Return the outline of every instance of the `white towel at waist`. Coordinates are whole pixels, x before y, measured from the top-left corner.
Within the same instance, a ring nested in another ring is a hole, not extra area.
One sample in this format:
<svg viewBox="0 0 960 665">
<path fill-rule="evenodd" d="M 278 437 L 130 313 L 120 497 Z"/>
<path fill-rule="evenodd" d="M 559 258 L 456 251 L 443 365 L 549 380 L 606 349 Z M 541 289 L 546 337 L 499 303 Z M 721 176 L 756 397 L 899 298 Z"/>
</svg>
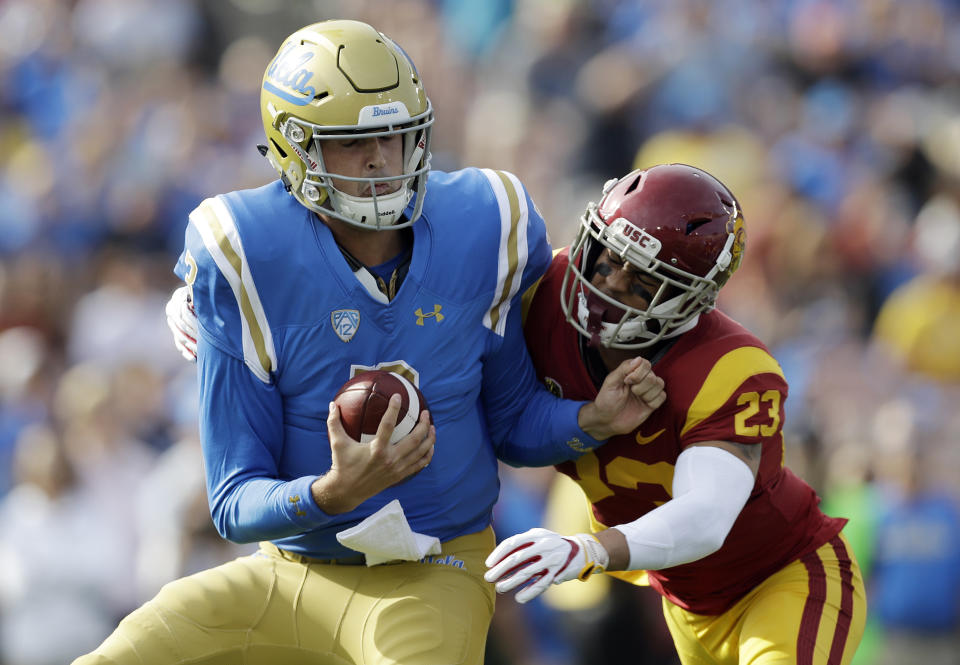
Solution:
<svg viewBox="0 0 960 665">
<path fill-rule="evenodd" d="M 439 554 L 442 547 L 438 538 L 414 532 L 409 526 L 399 500 L 395 499 L 356 525 L 335 535 L 342 545 L 365 554 L 367 567 L 391 561 L 401 560 L 408 561 L 418 561 L 428 554 Z"/>
</svg>

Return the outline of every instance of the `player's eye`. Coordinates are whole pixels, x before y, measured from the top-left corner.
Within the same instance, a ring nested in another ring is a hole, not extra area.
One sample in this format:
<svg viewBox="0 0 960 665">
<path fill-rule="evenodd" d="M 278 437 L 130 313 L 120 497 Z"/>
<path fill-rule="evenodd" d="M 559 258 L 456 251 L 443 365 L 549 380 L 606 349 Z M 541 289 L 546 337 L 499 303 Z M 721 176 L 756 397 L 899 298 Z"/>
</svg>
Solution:
<svg viewBox="0 0 960 665">
<path fill-rule="evenodd" d="M 612 266 L 617 269 L 623 269 L 624 263 L 620 258 L 612 253 L 608 250 L 606 259 L 608 263 Z"/>
<path fill-rule="evenodd" d="M 636 279 L 631 282 L 629 289 L 630 293 L 644 299 L 649 303 L 653 300 L 654 294 L 653 290 L 649 289 L 648 285 L 638 279 Z"/>
</svg>

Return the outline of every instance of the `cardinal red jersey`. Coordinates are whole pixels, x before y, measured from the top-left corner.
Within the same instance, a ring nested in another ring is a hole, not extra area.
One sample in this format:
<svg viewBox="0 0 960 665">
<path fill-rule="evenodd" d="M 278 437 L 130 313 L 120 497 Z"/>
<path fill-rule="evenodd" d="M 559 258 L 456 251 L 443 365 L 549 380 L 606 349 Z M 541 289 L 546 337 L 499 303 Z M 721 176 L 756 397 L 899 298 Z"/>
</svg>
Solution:
<svg viewBox="0 0 960 665">
<path fill-rule="evenodd" d="M 760 582 L 789 562 L 819 547 L 838 534 L 847 520 L 828 517 L 818 509 L 819 499 L 811 487 L 784 466 L 782 427 L 787 387 L 781 368 L 761 342 L 743 327 L 716 309 L 702 315 L 697 326 L 680 337 L 654 365 L 654 372 L 664 380 L 667 400 L 636 432 L 617 437 L 579 459 L 556 466 L 580 485 L 590 502 L 596 529 L 631 522 L 672 498 L 672 478 L 677 457 L 690 443 L 719 440 L 762 446 L 761 462 L 753 491 L 720 550 L 698 561 L 648 573 L 650 585 L 675 604 L 698 614 L 720 614 Z M 578 333 L 566 321 L 560 307 L 560 289 L 568 258 L 566 249 L 556 256 L 531 301 L 525 326 L 526 340 L 539 376 L 552 391 L 569 399 L 592 400 L 598 393 L 581 358 Z M 642 583 L 643 571 L 611 573 L 634 583 Z"/>
</svg>

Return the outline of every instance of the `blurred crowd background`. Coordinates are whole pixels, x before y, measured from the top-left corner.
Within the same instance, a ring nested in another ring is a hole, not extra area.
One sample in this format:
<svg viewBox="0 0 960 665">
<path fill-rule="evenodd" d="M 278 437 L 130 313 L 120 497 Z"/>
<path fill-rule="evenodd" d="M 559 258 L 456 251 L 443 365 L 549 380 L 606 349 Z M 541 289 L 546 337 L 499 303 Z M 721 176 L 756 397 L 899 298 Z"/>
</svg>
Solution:
<svg viewBox="0 0 960 665">
<path fill-rule="evenodd" d="M 323 0 L 283 3 L 261 0 L 5 0 L 0 3 L 0 664 L 59 665 L 99 644 L 123 615 L 154 594 L 164 582 L 253 549 L 225 543 L 213 532 L 206 506 L 197 436 L 195 370 L 177 355 L 165 326 L 164 313 L 188 212 L 206 196 L 269 181 L 274 173 L 254 148 L 261 140 L 258 94 L 263 69 L 284 37 L 303 24 L 339 17 L 366 19 L 400 43 L 418 65 L 436 110 L 434 167 L 447 170 L 469 165 L 511 170 L 520 175 L 546 218 L 555 247 L 571 242 L 579 215 L 607 179 L 659 162 L 686 162 L 710 170 L 732 188 L 745 210 L 749 238 L 744 265 L 722 293 L 721 307 L 767 342 L 790 381 L 785 446 L 788 463 L 820 492 L 828 512 L 852 518 L 847 529 L 867 578 L 871 620 L 856 663 L 960 663 L 960 182 L 960 4 L 948 0 Z M 654 592 L 602 581 L 559 587 L 527 607 L 501 597 L 490 640 L 489 664 L 675 663 Z M 496 526 L 501 536 L 545 522 L 558 528 L 581 521 L 584 509 L 550 470 L 505 470 Z"/>
</svg>

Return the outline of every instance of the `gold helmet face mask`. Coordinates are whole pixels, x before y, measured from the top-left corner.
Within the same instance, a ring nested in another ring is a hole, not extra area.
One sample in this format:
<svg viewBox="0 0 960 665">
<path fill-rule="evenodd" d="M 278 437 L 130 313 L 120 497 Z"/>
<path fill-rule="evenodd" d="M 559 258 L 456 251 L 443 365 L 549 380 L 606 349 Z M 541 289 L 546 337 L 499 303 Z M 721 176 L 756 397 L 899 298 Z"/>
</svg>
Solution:
<svg viewBox="0 0 960 665">
<path fill-rule="evenodd" d="M 367 24 L 355 21 L 337 20 L 308 25 L 287 38 L 265 71 L 261 89 L 261 114 L 267 141 L 265 154 L 295 198 L 309 210 L 366 229 L 396 229 L 412 225 L 420 215 L 430 162 L 430 136 L 434 112 L 412 61 L 399 46 Z M 323 159 L 322 142 L 332 140 L 381 138 L 396 135 L 403 137 L 403 173 L 377 177 L 358 177 L 328 171 Z M 370 197 L 352 196 L 334 187 L 333 179 L 369 184 Z M 417 199 L 411 215 L 402 221 L 402 215 L 414 193 Z M 400 185 L 393 192 L 377 194 L 377 184 Z"/>
</svg>

